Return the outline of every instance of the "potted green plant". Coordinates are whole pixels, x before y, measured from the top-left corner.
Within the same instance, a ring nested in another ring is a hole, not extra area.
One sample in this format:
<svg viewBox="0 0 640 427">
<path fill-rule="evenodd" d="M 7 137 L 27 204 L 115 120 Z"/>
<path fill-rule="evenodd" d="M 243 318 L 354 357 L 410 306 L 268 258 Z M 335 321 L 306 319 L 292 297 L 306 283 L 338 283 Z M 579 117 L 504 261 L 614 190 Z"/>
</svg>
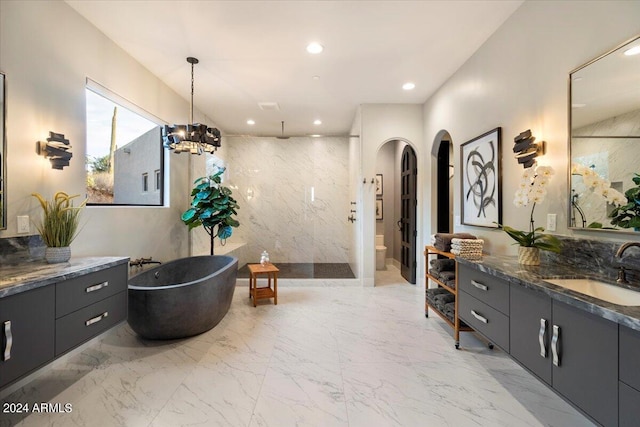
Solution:
<svg viewBox="0 0 640 427">
<path fill-rule="evenodd" d="M 231 196 L 232 192 L 230 188 L 221 185 L 222 178 L 221 177 L 225 170 L 224 168 L 220 168 L 215 174 L 207 177 L 200 177 L 194 182 L 195 186 L 191 193 L 192 198 L 191 207 L 181 215 L 181 219 L 189 227 L 189 231 L 202 225 L 210 236 L 211 248 L 210 254 L 214 255 L 214 240 L 216 236 L 224 241 L 232 235 L 232 227 L 237 227 L 241 224 L 232 216 L 237 215 L 238 204 L 235 199 Z"/>
<path fill-rule="evenodd" d="M 79 205 L 75 207 L 72 200 L 80 195 L 69 196 L 67 193 L 61 191 L 56 193 L 51 201 L 45 199 L 38 193 L 33 193 L 32 196 L 36 197 L 39 201 L 43 210 L 43 216 L 40 222 L 35 225 L 42 239 L 46 246 L 45 253 L 45 259 L 50 263 L 56 263 L 67 262 L 71 256 L 70 245 L 77 235 L 81 210 L 86 205 L 86 200 Z"/>
<path fill-rule="evenodd" d="M 622 228 L 632 228 L 637 231 L 640 230 L 640 175 L 636 173 L 632 180 L 636 186 L 629 189 L 624 193 L 627 204 L 622 204 L 613 209 L 610 215 L 612 225 L 621 227 Z"/>
<path fill-rule="evenodd" d="M 528 232 L 515 229 L 515 228 L 499 224 L 498 227 L 507 233 L 510 237 L 514 239 L 519 246 L 518 251 L 518 260 L 520 264 L 527 265 L 540 265 L 539 250 L 544 250 L 559 253 L 561 248 L 561 242 L 554 236 L 547 234 L 543 234 L 544 227 L 535 227 L 534 218 L 534 212 L 536 205 L 544 200 L 547 192 L 546 188 L 553 173 L 553 169 L 548 166 L 538 166 L 535 168 L 525 169 L 522 176 L 519 187 L 515 195 L 514 204 L 519 207 L 527 206 L 530 203 L 532 203 Z"/>
</svg>

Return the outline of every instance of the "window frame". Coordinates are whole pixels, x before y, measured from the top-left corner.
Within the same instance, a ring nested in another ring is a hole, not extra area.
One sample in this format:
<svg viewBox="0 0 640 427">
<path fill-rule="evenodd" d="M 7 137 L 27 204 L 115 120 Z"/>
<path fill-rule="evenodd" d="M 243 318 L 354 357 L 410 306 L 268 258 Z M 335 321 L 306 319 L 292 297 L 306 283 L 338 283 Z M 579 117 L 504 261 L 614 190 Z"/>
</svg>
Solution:
<svg viewBox="0 0 640 427">
<path fill-rule="evenodd" d="M 158 148 L 160 151 L 160 161 L 159 168 L 153 168 L 154 173 L 159 172 L 160 176 L 159 180 L 160 188 L 155 190 L 159 195 L 159 203 L 110 203 L 87 202 L 88 207 L 143 207 L 159 208 L 168 207 L 170 184 L 169 173 L 170 169 L 169 160 L 166 149 L 163 143 L 160 129 L 160 137 L 158 141 Z M 86 80 L 85 91 L 88 90 L 154 123 L 160 128 L 169 122 L 161 119 L 114 92 L 97 82 L 87 77 Z M 85 137 L 85 153 L 88 152 L 87 147 L 88 141 Z M 88 130 L 88 124 L 85 116 L 85 125 Z M 149 188 L 148 177 L 147 179 L 147 189 Z M 149 190 L 141 193 L 142 194 L 149 193 Z M 85 100 L 85 111 L 87 105 Z"/>
</svg>

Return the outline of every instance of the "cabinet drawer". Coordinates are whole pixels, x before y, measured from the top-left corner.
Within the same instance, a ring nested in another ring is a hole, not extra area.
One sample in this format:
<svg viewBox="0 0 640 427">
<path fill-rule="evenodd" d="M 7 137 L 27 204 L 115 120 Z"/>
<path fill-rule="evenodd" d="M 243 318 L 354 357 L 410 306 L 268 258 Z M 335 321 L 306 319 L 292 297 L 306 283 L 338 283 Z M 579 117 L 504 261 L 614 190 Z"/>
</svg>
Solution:
<svg viewBox="0 0 640 427">
<path fill-rule="evenodd" d="M 471 327 L 504 350 L 509 352 L 509 318 L 502 313 L 465 292 L 459 292 L 458 296 L 459 300 L 458 305 L 459 310 L 457 315 L 462 319 Z"/>
<path fill-rule="evenodd" d="M 638 427 L 638 408 L 640 408 L 640 392 L 622 382 L 619 382 L 619 427 Z"/>
<path fill-rule="evenodd" d="M 458 265 L 458 283 L 459 289 L 465 292 L 490 306 L 507 315 L 509 314 L 509 282 L 463 265 Z"/>
<path fill-rule="evenodd" d="M 128 277 L 127 266 L 126 264 L 116 266 L 78 277 L 56 284 L 56 318 L 60 318 L 70 313 L 111 296 L 126 290 Z"/>
<path fill-rule="evenodd" d="M 638 390 L 640 390 L 640 370 L 638 370 L 638 362 L 640 359 L 640 331 L 636 331 L 621 325 L 619 331 L 620 331 L 619 340 L 619 355 L 620 359 L 619 374 L 619 379 L 623 381 Z"/>
<path fill-rule="evenodd" d="M 56 355 L 57 356 L 101 333 L 116 324 L 126 319 L 127 315 L 127 292 L 121 292 L 117 294 L 56 320 L 56 337 L 55 341 Z"/>
</svg>

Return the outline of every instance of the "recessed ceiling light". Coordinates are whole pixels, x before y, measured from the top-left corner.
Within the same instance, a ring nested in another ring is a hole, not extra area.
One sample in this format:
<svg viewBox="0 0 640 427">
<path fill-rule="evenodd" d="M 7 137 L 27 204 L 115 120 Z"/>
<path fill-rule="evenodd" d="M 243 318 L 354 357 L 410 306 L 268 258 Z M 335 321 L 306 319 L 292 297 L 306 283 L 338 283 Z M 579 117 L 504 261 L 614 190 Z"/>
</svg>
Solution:
<svg viewBox="0 0 640 427">
<path fill-rule="evenodd" d="M 313 78 L 312 79 L 316 81 L 320 80 L 320 76 L 316 75 L 315 75 L 311 77 Z"/>
<path fill-rule="evenodd" d="M 318 138 L 323 136 L 320 134 L 310 134 L 309 136 L 314 138 Z"/>
<path fill-rule="evenodd" d="M 573 82 L 578 82 L 584 79 L 582 78 L 584 77 L 574 77 L 573 80 Z"/>
<path fill-rule="evenodd" d="M 249 125 L 255 125 L 255 121 L 251 119 L 248 119 L 246 123 Z"/>
<path fill-rule="evenodd" d="M 415 88 L 415 84 L 412 82 L 408 82 L 404 84 L 403 83 L 402 88 L 404 90 L 413 90 Z"/>
<path fill-rule="evenodd" d="M 308 44 L 306 48 L 307 52 L 311 53 L 312 54 L 318 54 L 322 52 L 324 48 L 323 47 L 322 45 L 316 42 L 311 42 L 313 43 Z"/>
<path fill-rule="evenodd" d="M 321 125 L 322 123 L 322 121 L 318 119 L 314 120 L 313 124 L 316 125 Z"/>
<path fill-rule="evenodd" d="M 640 45 L 636 46 L 626 50 L 624 53 L 624 55 L 629 56 L 640 54 Z"/>
<path fill-rule="evenodd" d="M 587 105 L 583 103 L 573 103 L 572 106 L 574 108 L 583 108 Z"/>
</svg>

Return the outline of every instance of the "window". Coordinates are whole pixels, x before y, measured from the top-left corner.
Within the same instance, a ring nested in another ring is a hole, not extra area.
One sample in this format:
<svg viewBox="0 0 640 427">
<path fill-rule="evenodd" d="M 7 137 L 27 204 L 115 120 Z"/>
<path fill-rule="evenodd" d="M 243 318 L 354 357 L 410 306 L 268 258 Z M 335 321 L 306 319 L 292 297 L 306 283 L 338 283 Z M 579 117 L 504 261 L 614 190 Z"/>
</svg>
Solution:
<svg viewBox="0 0 640 427">
<path fill-rule="evenodd" d="M 162 143 L 160 120 L 96 83 L 88 79 L 86 91 L 87 137 L 86 158 L 87 181 L 86 188 L 89 205 L 126 205 L 163 206 L 163 190 L 164 150 Z M 154 173 L 155 191 L 149 191 L 149 173 Z M 142 192 L 139 181 L 142 174 Z"/>
</svg>

